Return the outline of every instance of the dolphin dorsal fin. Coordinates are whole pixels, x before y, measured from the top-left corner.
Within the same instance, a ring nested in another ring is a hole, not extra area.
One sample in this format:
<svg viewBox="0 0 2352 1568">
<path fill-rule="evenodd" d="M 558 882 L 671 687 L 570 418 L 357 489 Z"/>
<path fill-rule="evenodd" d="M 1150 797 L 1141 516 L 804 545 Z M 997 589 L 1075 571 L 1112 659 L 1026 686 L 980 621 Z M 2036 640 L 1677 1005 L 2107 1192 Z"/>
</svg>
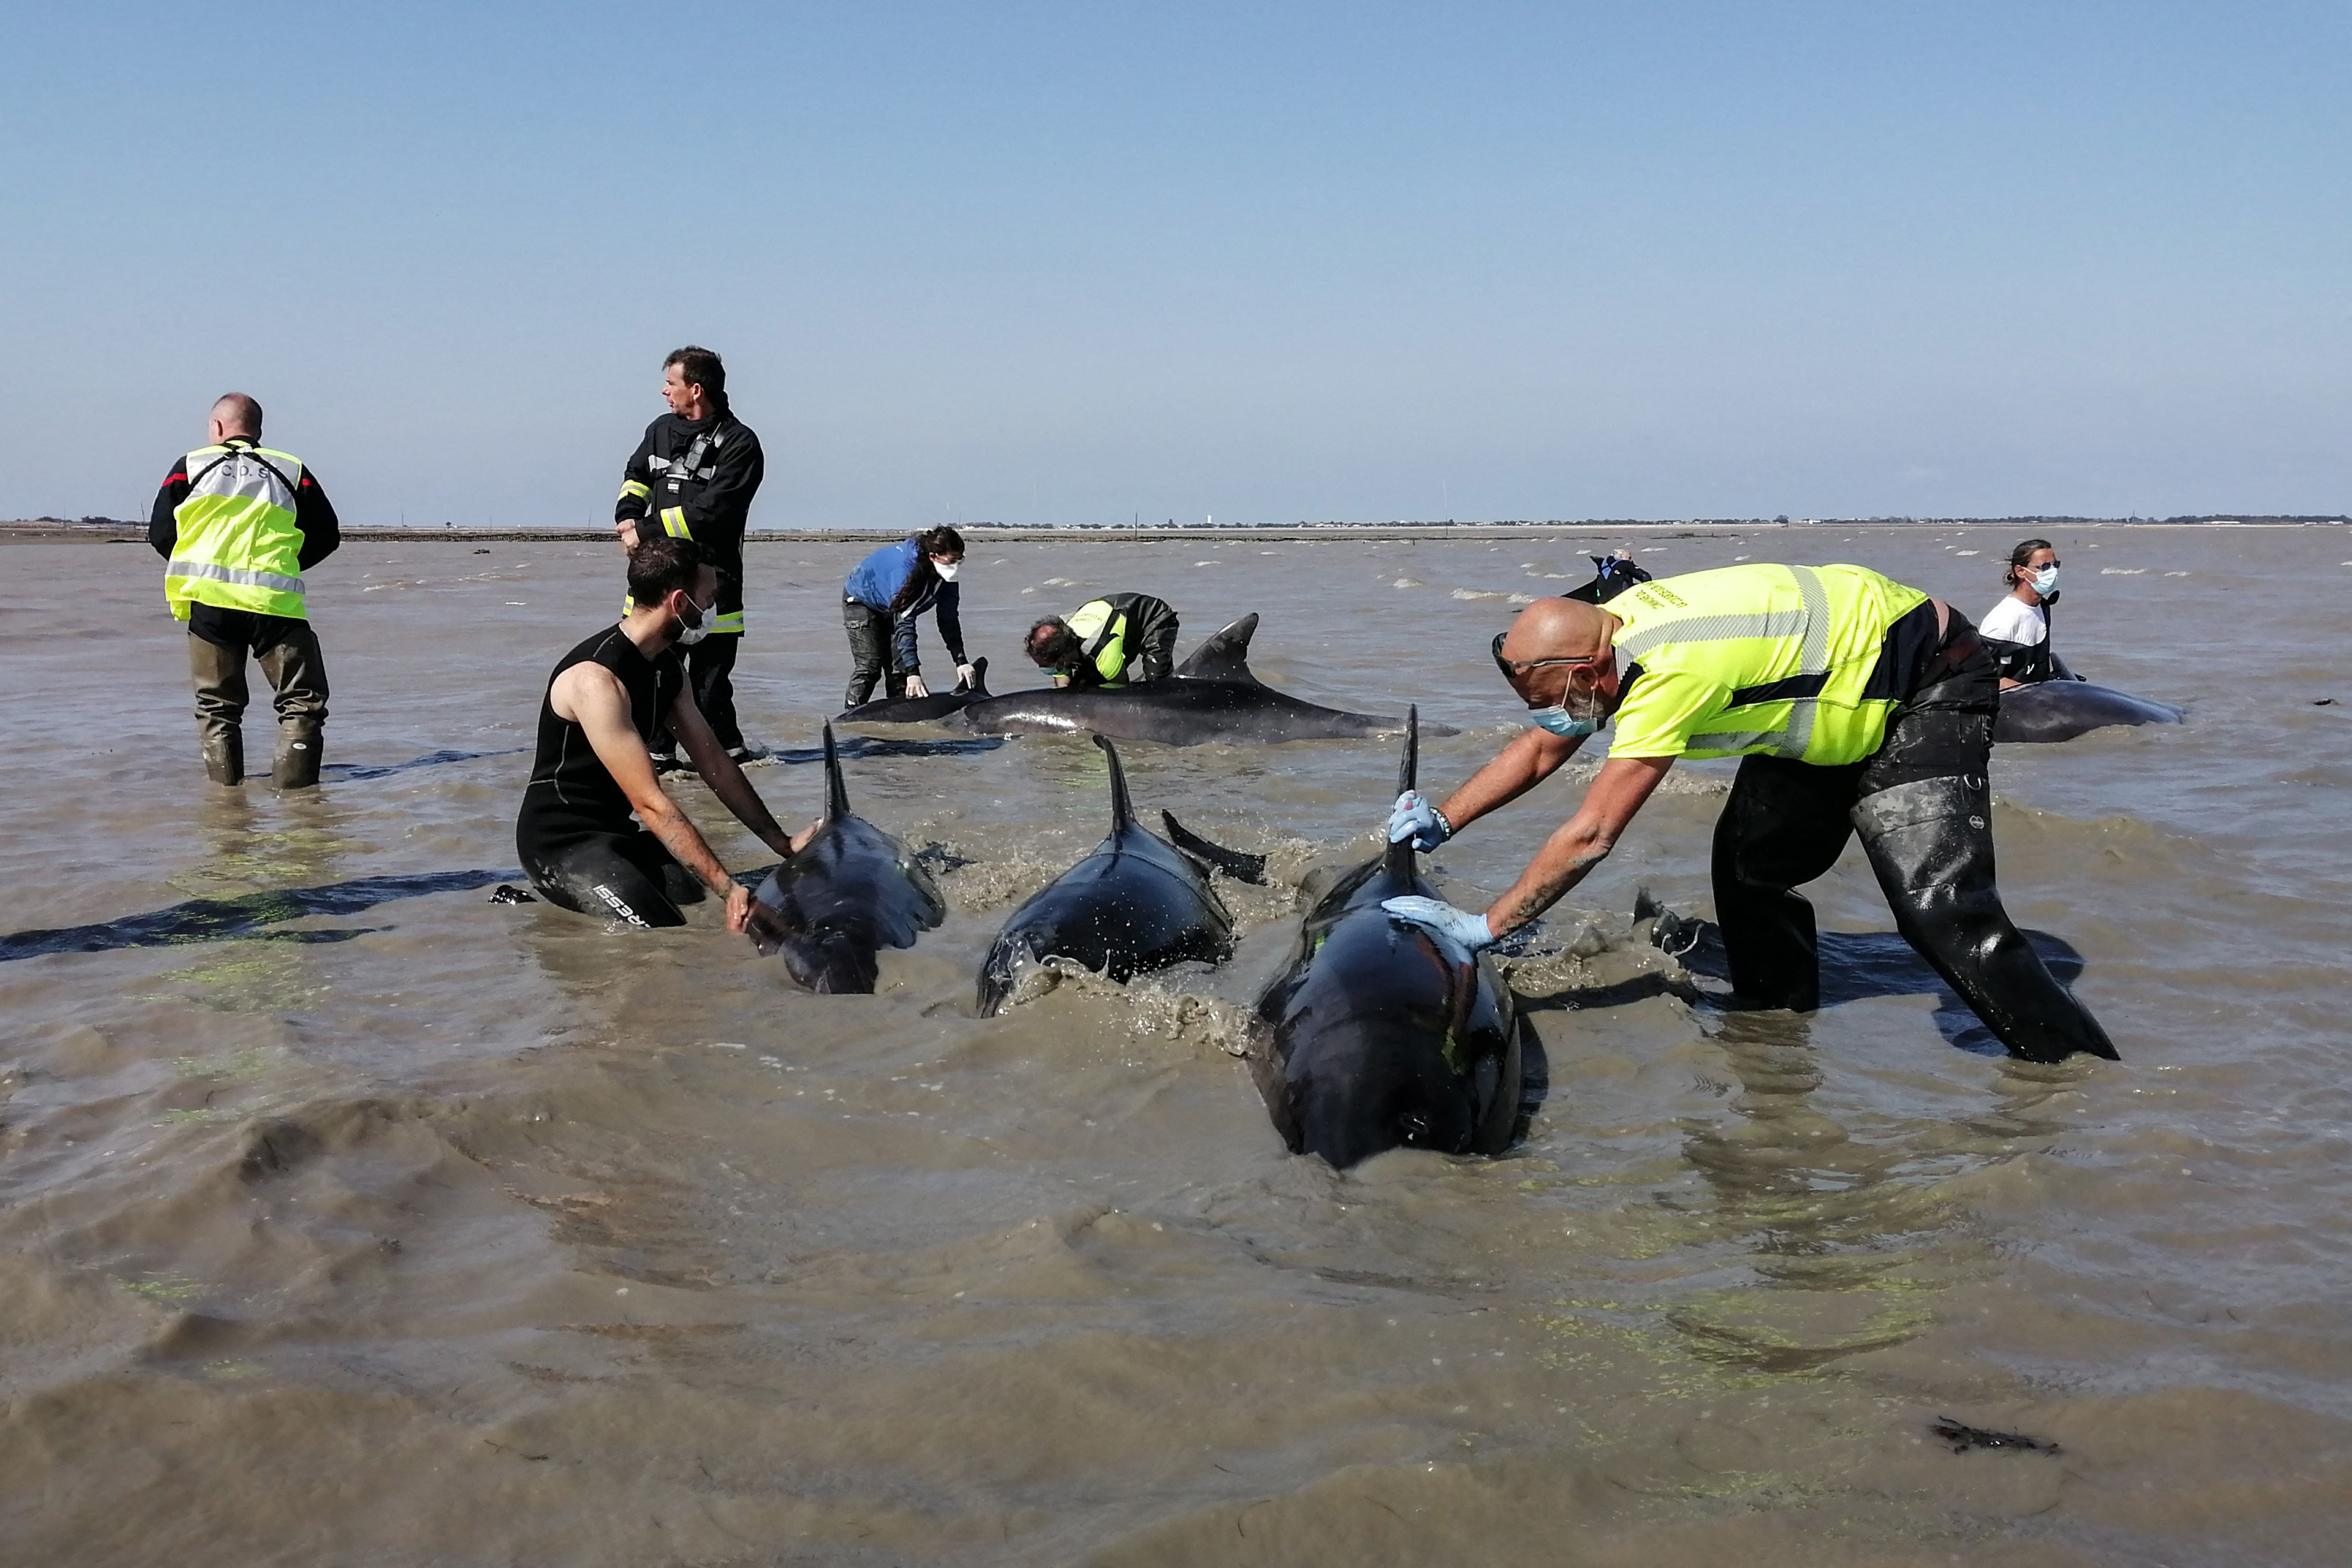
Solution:
<svg viewBox="0 0 2352 1568">
<path fill-rule="evenodd" d="M 833 727 L 829 720 L 824 726 L 824 754 L 826 775 L 826 800 L 825 816 L 828 820 L 840 820 L 852 815 L 841 769 Z"/>
<path fill-rule="evenodd" d="M 1417 789 L 1418 737 L 1418 705 L 1409 706 L 1405 725 L 1405 736 L 1398 775 L 1398 794 Z M 1410 885 L 1416 873 L 1415 852 L 1409 838 L 1388 846 L 1385 858 L 1388 874 Z"/>
<path fill-rule="evenodd" d="M 971 660 L 972 676 L 969 682 L 960 682 L 958 690 L 976 699 L 990 696 L 985 685 L 988 659 L 984 655 Z"/>
<path fill-rule="evenodd" d="M 1108 760 L 1112 801 L 1114 835 L 1133 825 L 1133 814 L 1129 789 L 1120 761 L 1113 744 L 1107 737 L 1097 733 L 1093 738 Z"/>
<path fill-rule="evenodd" d="M 1247 664 L 1248 647 L 1260 621 L 1257 613 L 1252 613 L 1238 619 L 1209 637 L 1173 671 L 1177 676 L 1196 679 L 1258 683 Z"/>
</svg>

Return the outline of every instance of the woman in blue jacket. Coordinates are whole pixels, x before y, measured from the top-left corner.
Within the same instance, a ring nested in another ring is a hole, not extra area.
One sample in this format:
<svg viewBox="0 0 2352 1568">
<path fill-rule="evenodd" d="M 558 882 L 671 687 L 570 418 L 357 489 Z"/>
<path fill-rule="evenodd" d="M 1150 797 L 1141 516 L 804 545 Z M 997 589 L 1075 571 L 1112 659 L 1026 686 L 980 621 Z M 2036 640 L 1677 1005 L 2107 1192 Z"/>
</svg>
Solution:
<svg viewBox="0 0 2352 1568">
<path fill-rule="evenodd" d="M 844 618 L 855 668 L 846 690 L 845 709 L 866 702 L 878 680 L 886 679 L 887 697 L 922 697 L 929 693 L 919 673 L 915 620 L 927 610 L 936 610 L 938 630 L 963 681 L 970 683 L 974 672 L 966 657 L 960 622 L 960 592 L 955 579 L 965 553 L 964 542 L 953 528 L 939 527 L 873 552 L 850 574 L 845 584 Z"/>
</svg>

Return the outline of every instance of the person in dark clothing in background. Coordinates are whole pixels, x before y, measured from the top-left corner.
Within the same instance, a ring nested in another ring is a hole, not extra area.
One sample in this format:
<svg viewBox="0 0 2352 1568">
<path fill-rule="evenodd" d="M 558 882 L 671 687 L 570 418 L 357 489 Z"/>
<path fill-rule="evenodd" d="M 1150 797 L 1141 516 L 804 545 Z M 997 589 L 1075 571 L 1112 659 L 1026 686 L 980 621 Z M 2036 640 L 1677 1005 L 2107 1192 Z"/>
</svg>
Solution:
<svg viewBox="0 0 2352 1568">
<path fill-rule="evenodd" d="M 260 447 L 263 412 L 256 399 L 234 392 L 218 398 L 209 414 L 210 444 L 178 459 L 158 492 L 151 515 L 148 542 L 167 563 L 165 597 L 175 617 L 187 622 L 201 753 L 208 777 L 223 785 L 237 785 L 244 776 L 241 719 L 249 700 L 244 665 L 250 651 L 271 683 L 280 728 L 271 776 L 279 789 L 313 787 L 318 780 L 329 692 L 320 646 L 308 619 L 304 574 L 340 547 L 340 521 L 314 476 L 298 458 Z"/>
<path fill-rule="evenodd" d="M 745 742 L 735 710 L 731 676 L 745 629 L 742 546 L 750 507 L 764 476 L 764 458 L 757 436 L 730 413 L 720 356 L 704 348 L 688 345 L 665 359 L 663 393 L 670 412 L 652 421 L 629 461 L 615 508 L 615 528 L 625 551 L 653 535 L 693 541 L 719 575 L 720 600 L 709 636 L 684 654 L 688 679 L 699 709 L 730 756 L 740 764 L 767 755 Z M 664 772 L 679 769 L 674 738 L 662 729 L 651 738 L 656 766 Z"/>
<path fill-rule="evenodd" d="M 919 671 L 916 621 L 926 610 L 935 610 L 939 633 L 964 684 L 971 683 L 975 674 L 965 652 L 960 620 L 960 589 L 956 580 L 966 549 L 956 530 L 941 526 L 875 551 L 863 559 L 844 584 L 844 619 L 854 664 L 844 707 L 856 708 L 868 700 L 877 681 L 887 679 L 886 692 L 891 699 L 929 695 Z"/>
<path fill-rule="evenodd" d="M 630 612 L 621 623 L 595 632 L 563 657 L 551 676 L 539 716 L 535 761 L 516 823 L 516 845 L 524 870 L 540 894 L 562 908 L 643 928 L 685 924 L 679 905 L 701 901 L 705 888 L 724 899 L 726 928 L 741 933 L 752 919 L 751 893 L 734 880 L 657 781 L 646 741 L 660 726 L 676 734 L 703 781 L 743 825 L 778 855 L 789 857 L 805 844 L 814 826 L 796 837 L 785 834 L 700 715 L 675 648 L 709 641 L 721 592 L 717 575 L 693 542 L 656 537 L 641 542 L 629 556 Z"/>
</svg>

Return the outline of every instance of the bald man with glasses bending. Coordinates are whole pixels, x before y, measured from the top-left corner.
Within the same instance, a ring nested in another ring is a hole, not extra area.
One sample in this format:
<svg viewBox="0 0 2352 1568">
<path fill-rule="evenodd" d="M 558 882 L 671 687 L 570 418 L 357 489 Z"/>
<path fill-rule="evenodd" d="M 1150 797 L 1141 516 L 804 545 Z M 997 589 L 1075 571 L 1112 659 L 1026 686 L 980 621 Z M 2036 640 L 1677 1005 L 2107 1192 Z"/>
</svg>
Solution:
<svg viewBox="0 0 2352 1568">
<path fill-rule="evenodd" d="M 1528 607 L 1491 647 L 1498 670 L 1530 711 L 1531 727 L 1438 806 L 1407 791 L 1390 816 L 1389 839 L 1428 850 L 1549 777 L 1607 722 L 1617 725 L 1610 752 L 1574 815 L 1556 830 L 1506 894 L 1483 914 L 1424 898 L 1393 898 L 1384 907 L 1476 951 L 1537 918 L 1598 866 L 1678 758 L 1741 757 L 1739 771 L 1714 835 L 1711 875 L 1734 991 L 1753 1005 L 1811 1011 L 1819 1007 L 1818 945 L 1811 906 L 1793 889 L 1825 874 L 1857 832 L 1903 935 L 2017 1058 L 2054 1062 L 2078 1051 L 2113 1060 L 2117 1053 L 2096 1020 L 2052 974 L 2004 912 L 1995 884 L 1988 767 L 1998 700 L 1998 667 L 1969 621 L 1942 602 L 1859 566 L 1749 564 L 1640 583 L 1600 605 L 1552 598 Z"/>
</svg>

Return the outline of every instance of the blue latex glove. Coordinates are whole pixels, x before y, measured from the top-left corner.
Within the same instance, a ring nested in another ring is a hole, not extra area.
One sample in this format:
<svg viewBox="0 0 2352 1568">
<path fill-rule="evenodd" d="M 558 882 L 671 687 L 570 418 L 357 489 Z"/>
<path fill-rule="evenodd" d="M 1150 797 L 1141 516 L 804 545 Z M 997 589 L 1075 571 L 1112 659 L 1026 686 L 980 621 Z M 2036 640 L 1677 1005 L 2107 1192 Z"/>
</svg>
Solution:
<svg viewBox="0 0 2352 1568">
<path fill-rule="evenodd" d="M 1435 849 L 1451 837 L 1452 829 L 1433 805 L 1413 791 L 1407 791 L 1397 796 L 1388 825 L 1388 842 L 1394 844 L 1411 838 L 1415 850 L 1426 852 Z"/>
<path fill-rule="evenodd" d="M 1382 900 L 1382 909 L 1394 917 L 1422 926 L 1472 953 L 1493 945 L 1498 940 L 1490 932 L 1484 912 L 1465 910 L 1436 899 L 1419 896 L 1402 896 Z"/>
</svg>

